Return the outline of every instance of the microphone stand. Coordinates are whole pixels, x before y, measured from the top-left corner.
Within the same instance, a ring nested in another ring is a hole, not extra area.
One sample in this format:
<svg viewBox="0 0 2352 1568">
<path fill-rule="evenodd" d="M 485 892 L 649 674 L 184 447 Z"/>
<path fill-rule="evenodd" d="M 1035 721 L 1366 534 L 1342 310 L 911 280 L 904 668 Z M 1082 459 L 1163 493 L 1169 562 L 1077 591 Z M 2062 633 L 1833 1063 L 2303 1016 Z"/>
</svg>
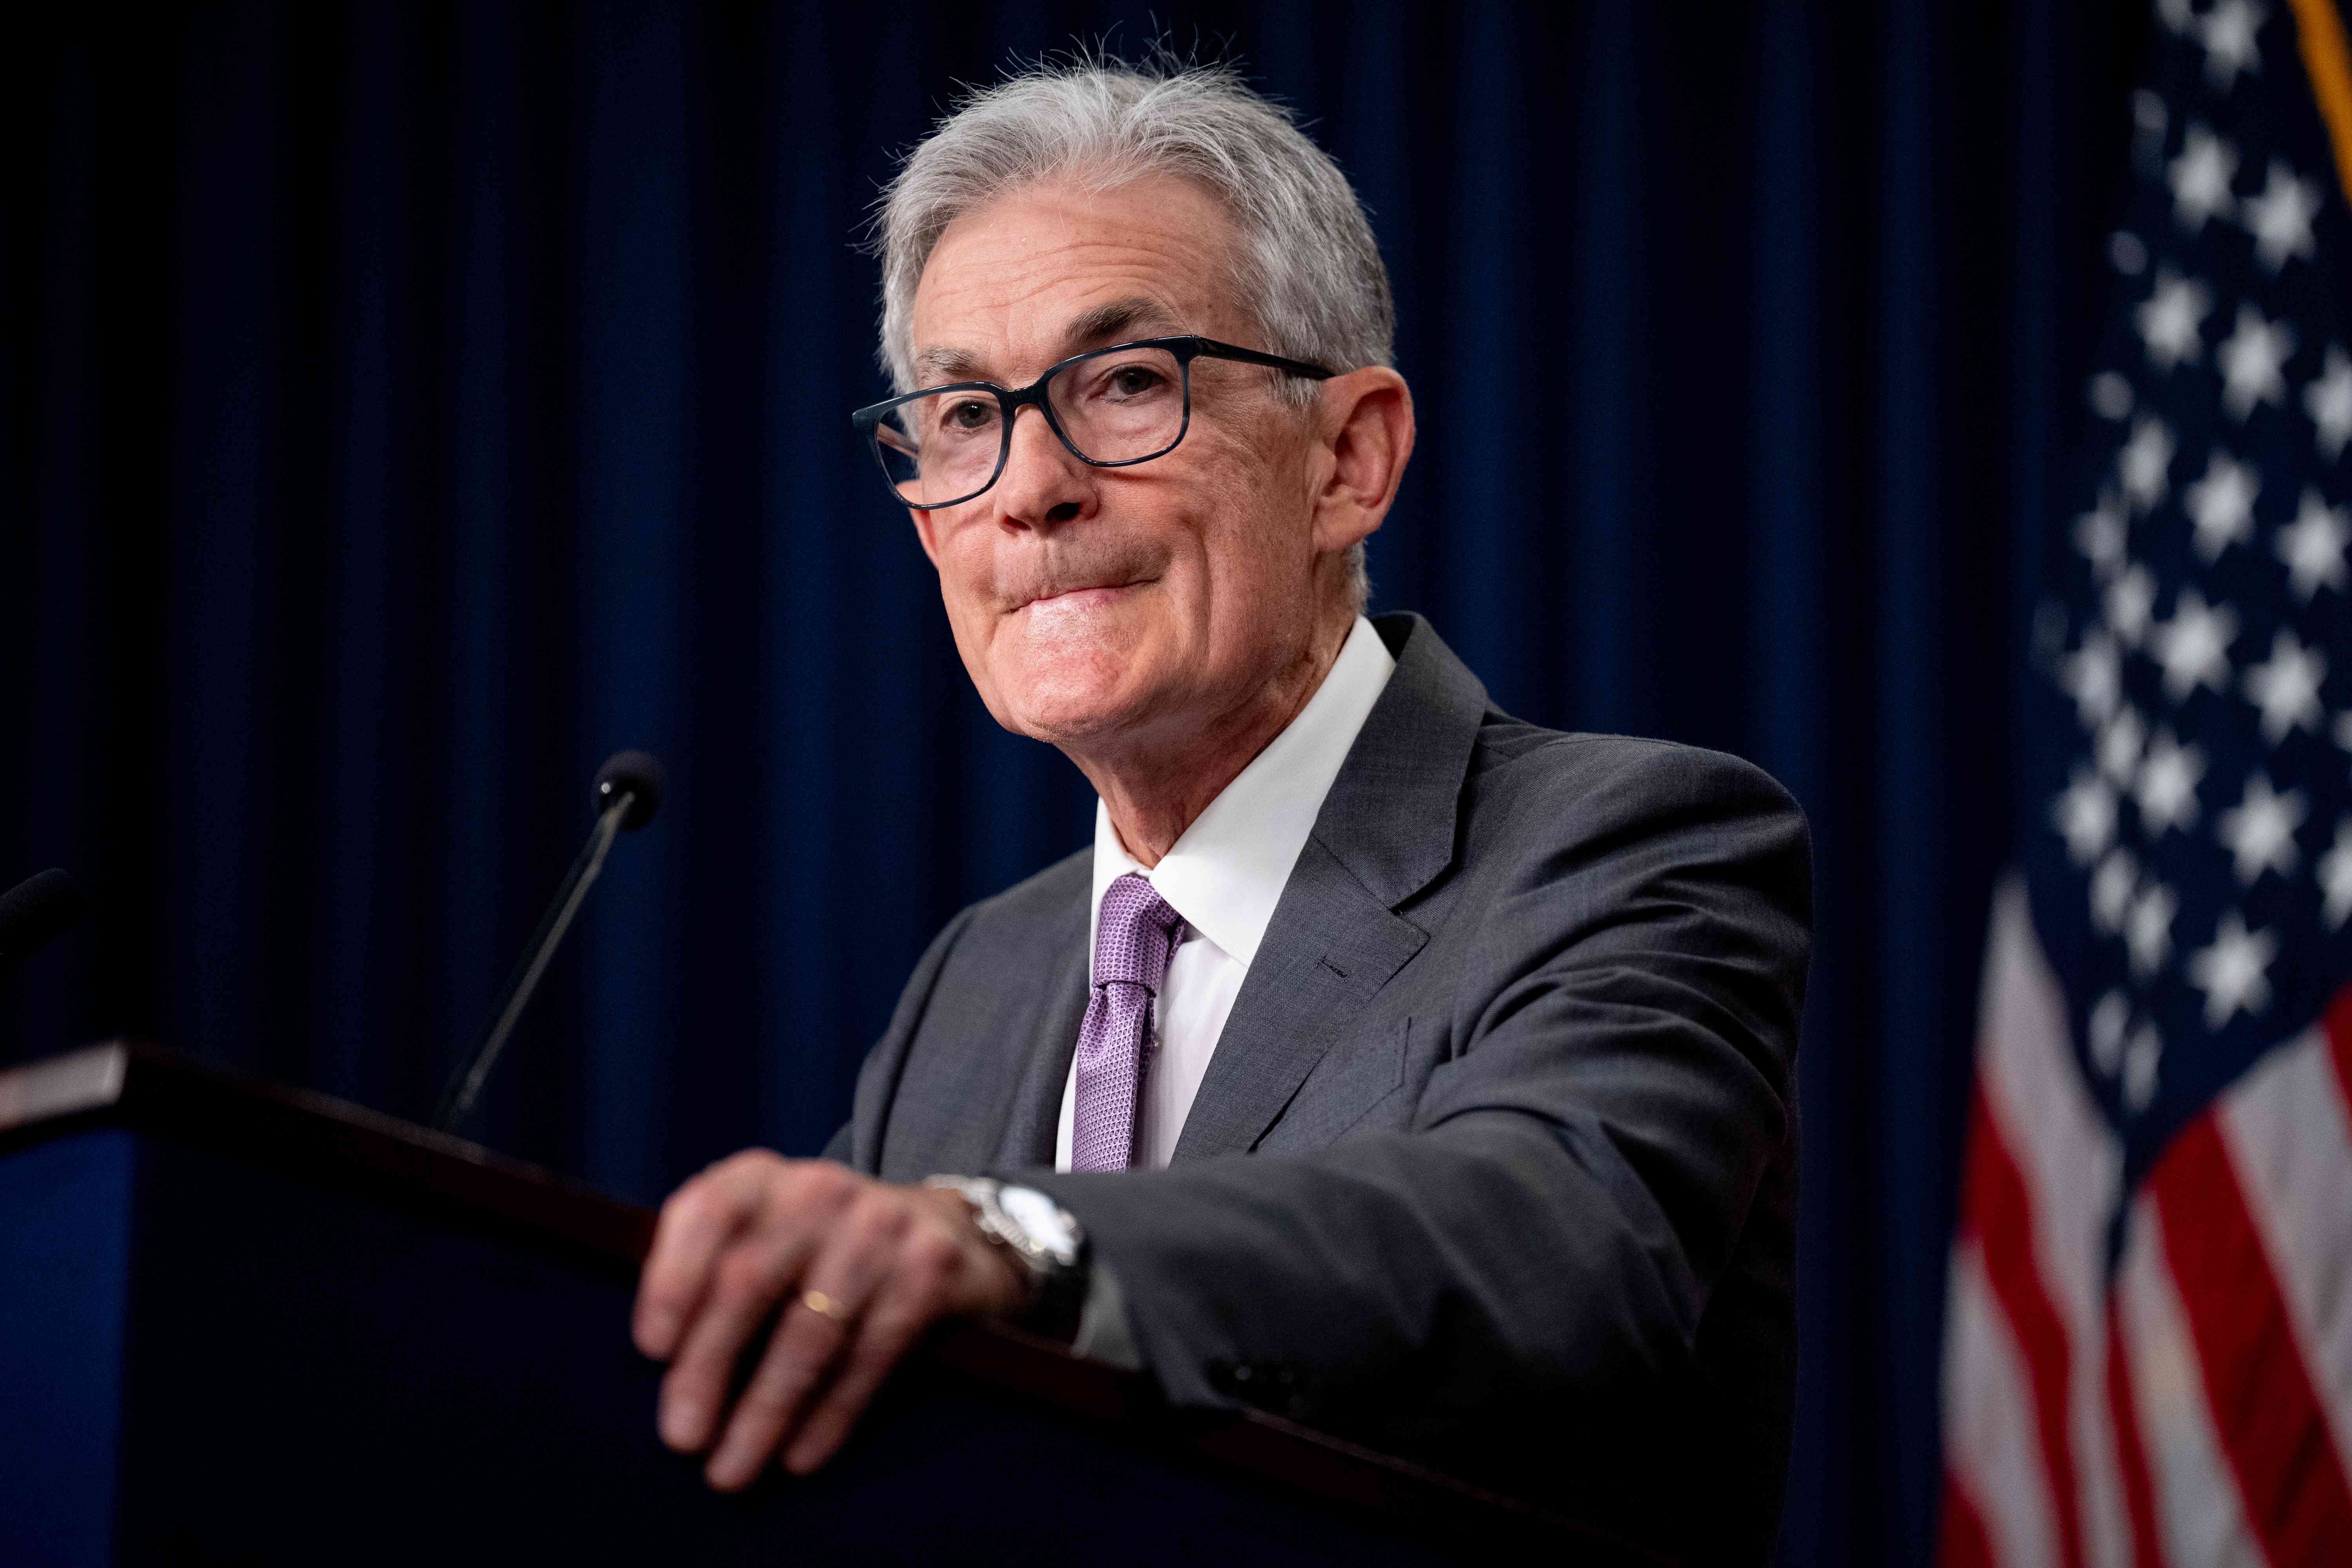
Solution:
<svg viewBox="0 0 2352 1568">
<path fill-rule="evenodd" d="M 474 1053 L 450 1079 L 433 1123 L 437 1130 L 454 1133 L 470 1113 L 483 1085 L 573 918 L 602 869 L 608 852 L 639 798 L 636 792 L 624 787 L 614 792 L 602 810 L 587 840 L 555 894 L 492 1010 L 490 1024 Z"/>
</svg>

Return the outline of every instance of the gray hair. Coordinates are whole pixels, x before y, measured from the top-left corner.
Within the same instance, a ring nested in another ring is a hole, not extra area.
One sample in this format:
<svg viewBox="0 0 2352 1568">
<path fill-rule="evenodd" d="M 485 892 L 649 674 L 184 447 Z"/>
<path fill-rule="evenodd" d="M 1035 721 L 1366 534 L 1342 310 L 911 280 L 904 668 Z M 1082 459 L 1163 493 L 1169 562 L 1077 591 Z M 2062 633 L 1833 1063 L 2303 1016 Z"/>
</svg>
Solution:
<svg viewBox="0 0 2352 1568">
<path fill-rule="evenodd" d="M 1272 353 L 1342 370 L 1392 363 L 1394 309 L 1386 271 L 1364 211 L 1337 163 L 1301 132 L 1287 110 L 1251 89 L 1231 65 L 1188 66 L 1163 56 L 1143 65 L 1081 57 L 1064 63 L 1041 63 L 967 97 L 905 160 L 881 198 L 874 229 L 883 268 L 879 359 L 899 392 L 915 390 L 910 312 L 923 268 L 944 230 L 958 217 L 1012 190 L 1053 178 L 1103 191 L 1147 175 L 1170 173 L 1193 181 L 1222 204 L 1238 233 L 1231 285 Z M 1286 376 L 1276 383 L 1277 394 L 1294 409 L 1312 406 L 1317 384 Z M 1370 595 L 1360 543 L 1349 554 L 1349 590 L 1360 613 Z"/>
</svg>

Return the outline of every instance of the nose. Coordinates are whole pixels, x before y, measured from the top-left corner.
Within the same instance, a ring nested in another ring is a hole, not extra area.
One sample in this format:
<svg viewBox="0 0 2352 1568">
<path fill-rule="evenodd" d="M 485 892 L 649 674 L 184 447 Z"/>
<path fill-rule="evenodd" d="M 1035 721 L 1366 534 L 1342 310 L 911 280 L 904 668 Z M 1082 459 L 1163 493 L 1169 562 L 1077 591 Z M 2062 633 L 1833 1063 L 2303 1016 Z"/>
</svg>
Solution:
<svg viewBox="0 0 2352 1568">
<path fill-rule="evenodd" d="M 1095 490 L 1094 474 L 1056 437 L 1040 410 L 1031 406 L 1019 408 L 1014 418 L 1004 468 L 992 492 L 999 517 L 1007 526 L 1045 528 L 1076 520 L 1091 510 Z"/>
</svg>

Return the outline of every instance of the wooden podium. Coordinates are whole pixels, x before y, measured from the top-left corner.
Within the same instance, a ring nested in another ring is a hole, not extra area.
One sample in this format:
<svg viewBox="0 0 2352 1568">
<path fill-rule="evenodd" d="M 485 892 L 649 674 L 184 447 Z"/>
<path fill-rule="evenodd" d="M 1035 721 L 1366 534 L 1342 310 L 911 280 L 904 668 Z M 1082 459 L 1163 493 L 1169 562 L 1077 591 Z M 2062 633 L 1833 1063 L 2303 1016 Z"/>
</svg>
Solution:
<svg viewBox="0 0 2352 1568">
<path fill-rule="evenodd" d="M 635 1354 L 626 1332 L 631 1298 L 654 1216 L 470 1144 L 320 1096 L 235 1077 L 148 1047 L 105 1045 L 0 1073 L 0 1563 L 14 1564 L 616 1562 L 807 1563 L 1423 1563 L 1528 1553 L 1588 1564 L 1660 1561 L 1563 1520 L 1261 1415 L 1172 1411 L 1150 1384 L 1011 1331 L 971 1327 L 941 1335 L 903 1370 L 844 1454 L 814 1479 L 772 1476 L 741 1497 L 717 1496 L 653 1432 L 658 1369 Z"/>
</svg>

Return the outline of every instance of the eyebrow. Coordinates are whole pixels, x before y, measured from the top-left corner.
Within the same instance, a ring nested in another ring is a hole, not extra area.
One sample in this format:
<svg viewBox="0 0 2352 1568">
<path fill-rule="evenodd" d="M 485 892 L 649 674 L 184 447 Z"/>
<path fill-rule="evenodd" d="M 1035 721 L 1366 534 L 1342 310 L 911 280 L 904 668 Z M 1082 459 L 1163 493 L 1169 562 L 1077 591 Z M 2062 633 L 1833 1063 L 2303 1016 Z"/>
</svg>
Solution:
<svg viewBox="0 0 2352 1568">
<path fill-rule="evenodd" d="M 1065 343 L 1074 352 L 1131 335 L 1139 329 L 1171 329 L 1178 324 L 1160 302 L 1141 296 L 1107 302 L 1078 316 L 1064 331 Z"/>
<path fill-rule="evenodd" d="M 919 352 L 914 361 L 915 383 L 918 388 L 956 382 L 982 379 L 980 357 L 967 351 L 945 348 L 935 348 Z"/>
<path fill-rule="evenodd" d="M 1074 319 L 1062 332 L 1065 350 L 1076 353 L 1143 331 L 1174 330 L 1179 324 L 1161 302 L 1141 296 L 1110 301 L 1090 309 Z M 968 350 L 942 347 L 920 351 L 913 361 L 918 387 L 961 381 L 987 379 L 983 357 Z"/>
</svg>

